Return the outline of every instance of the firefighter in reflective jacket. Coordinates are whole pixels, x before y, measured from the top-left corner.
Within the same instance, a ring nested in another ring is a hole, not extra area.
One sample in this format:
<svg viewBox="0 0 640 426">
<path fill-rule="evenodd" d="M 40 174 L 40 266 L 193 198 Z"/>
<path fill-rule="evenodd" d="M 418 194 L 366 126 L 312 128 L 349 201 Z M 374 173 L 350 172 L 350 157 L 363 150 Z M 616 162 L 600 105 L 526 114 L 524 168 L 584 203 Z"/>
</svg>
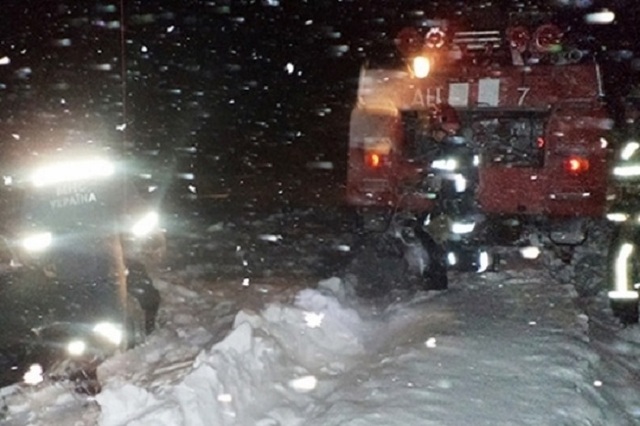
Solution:
<svg viewBox="0 0 640 426">
<path fill-rule="evenodd" d="M 431 164 L 431 168 L 436 171 L 442 178 L 442 186 L 438 195 L 440 212 L 455 217 L 462 217 L 476 213 L 475 191 L 478 179 L 477 172 L 477 155 L 471 144 L 470 140 L 460 133 L 460 123 L 455 109 L 445 103 L 438 107 L 439 120 L 433 131 L 433 136 L 439 146 L 439 153 Z"/>
<path fill-rule="evenodd" d="M 446 222 L 447 228 L 445 235 L 449 266 L 467 270 L 482 272 L 491 267 L 491 255 L 476 242 L 477 228 L 482 219 L 476 201 L 476 191 L 478 179 L 477 161 L 478 157 L 472 141 L 462 128 L 455 109 L 448 104 L 438 106 L 438 121 L 432 133 L 439 147 L 438 153 L 431 163 L 431 172 L 441 177 L 441 185 L 437 195 L 437 211 L 434 213 Z"/>
</svg>

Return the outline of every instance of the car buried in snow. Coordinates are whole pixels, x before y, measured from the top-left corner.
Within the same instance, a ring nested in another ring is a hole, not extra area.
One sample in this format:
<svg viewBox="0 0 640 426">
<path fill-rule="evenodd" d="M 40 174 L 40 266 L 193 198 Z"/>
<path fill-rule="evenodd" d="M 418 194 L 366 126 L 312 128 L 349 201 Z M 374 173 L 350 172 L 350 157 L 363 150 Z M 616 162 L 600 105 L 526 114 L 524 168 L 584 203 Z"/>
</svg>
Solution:
<svg viewBox="0 0 640 426">
<path fill-rule="evenodd" d="M 4 383 L 23 380 L 36 383 L 44 377 L 90 381 L 97 365 L 109 355 L 141 343 L 154 328 L 161 297 L 145 268 L 148 262 L 162 258 L 165 248 L 164 232 L 160 226 L 158 209 L 139 196 L 119 164 L 108 151 L 74 145 L 72 149 L 41 152 L 22 163 L 15 173 L 4 177 L 2 213 L 3 219 L 0 282 L 0 301 L 2 345 L 0 352 Z"/>
<path fill-rule="evenodd" d="M 585 253 L 602 245 L 607 232 L 591 232 L 595 229 L 605 228 L 611 147 L 607 137 L 614 123 L 605 102 L 601 70 L 593 54 L 572 43 L 565 30 L 552 22 L 539 20 L 515 20 L 508 28 L 492 29 L 458 28 L 450 21 L 429 21 L 430 25 L 403 29 L 394 40 L 406 64 L 395 69 L 362 67 L 356 103 L 351 113 L 346 191 L 346 202 L 356 210 L 362 229 L 385 233 L 395 212 L 411 213 L 445 249 L 449 268 L 483 271 L 495 264 L 495 255 L 499 247 L 517 247 L 529 255 L 543 253 L 545 259 L 560 259 L 563 265 L 590 259 Z M 454 151 L 442 148 L 444 139 L 433 137 L 436 129 L 470 148 L 466 160 L 449 154 Z M 473 201 L 464 208 L 453 208 L 463 193 L 473 193 Z M 460 190 L 442 191 L 447 176 L 454 177 Z M 462 168 L 464 161 L 473 167 Z"/>
</svg>

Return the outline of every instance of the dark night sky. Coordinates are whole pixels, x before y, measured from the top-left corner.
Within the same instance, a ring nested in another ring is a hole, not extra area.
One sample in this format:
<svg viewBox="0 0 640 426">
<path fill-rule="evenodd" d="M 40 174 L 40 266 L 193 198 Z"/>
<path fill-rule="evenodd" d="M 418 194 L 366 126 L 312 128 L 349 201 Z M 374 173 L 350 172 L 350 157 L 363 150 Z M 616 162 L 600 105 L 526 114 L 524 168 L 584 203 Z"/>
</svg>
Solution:
<svg viewBox="0 0 640 426">
<path fill-rule="evenodd" d="M 603 57 L 622 48 L 637 49 L 629 42 L 638 38 L 638 7 L 635 0 L 590 1 L 572 0 L 549 2 L 525 1 L 400 1 L 204 0 L 159 1 L 124 0 L 126 48 L 121 49 L 120 2 L 27 0 L 2 6 L 9 24 L 1 26 L 0 58 L 7 57 L 11 63 L 0 66 L 0 119 L 4 124 L 3 135 L 37 129 L 44 113 L 53 115 L 57 120 L 82 125 L 87 116 L 97 116 L 112 128 L 123 121 L 122 114 L 126 110 L 127 138 L 141 145 L 167 149 L 178 146 L 197 146 L 201 151 L 225 154 L 244 162 L 246 156 L 282 158 L 283 148 L 289 164 L 296 161 L 296 155 L 325 157 L 340 161 L 347 139 L 348 114 L 354 99 L 359 67 L 364 61 L 379 62 L 397 60 L 392 39 L 402 26 L 418 24 L 428 16 L 453 14 L 474 27 L 506 18 L 504 12 L 524 3 L 526 10 L 553 10 L 568 25 L 584 34 L 581 40 L 599 48 Z M 616 26 L 581 28 L 582 16 L 589 4 L 594 8 L 604 5 L 621 12 Z M 611 60 L 615 87 L 623 87 L 633 60 Z M 126 109 L 122 106 L 122 66 L 126 72 Z M 562 2 L 565 7 L 549 7 Z"/>
</svg>

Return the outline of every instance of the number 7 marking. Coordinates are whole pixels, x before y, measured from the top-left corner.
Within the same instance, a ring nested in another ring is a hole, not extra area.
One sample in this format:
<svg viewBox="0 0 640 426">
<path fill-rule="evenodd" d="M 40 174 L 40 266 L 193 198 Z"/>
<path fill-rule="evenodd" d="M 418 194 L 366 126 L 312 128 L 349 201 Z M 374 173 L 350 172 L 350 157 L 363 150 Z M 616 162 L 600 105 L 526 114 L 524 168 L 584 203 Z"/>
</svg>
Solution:
<svg viewBox="0 0 640 426">
<path fill-rule="evenodd" d="M 517 90 L 522 93 L 521 94 L 518 101 L 518 106 L 522 106 L 526 97 L 530 90 L 530 87 L 518 87 Z"/>
</svg>

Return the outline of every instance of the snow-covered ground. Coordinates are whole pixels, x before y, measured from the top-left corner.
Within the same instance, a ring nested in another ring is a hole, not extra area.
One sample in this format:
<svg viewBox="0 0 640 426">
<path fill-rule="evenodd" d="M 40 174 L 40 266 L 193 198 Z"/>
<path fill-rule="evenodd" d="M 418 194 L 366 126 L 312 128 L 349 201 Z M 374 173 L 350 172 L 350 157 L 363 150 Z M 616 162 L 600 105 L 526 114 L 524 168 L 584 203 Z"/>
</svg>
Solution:
<svg viewBox="0 0 640 426">
<path fill-rule="evenodd" d="M 368 301 L 353 298 L 348 280 L 337 276 L 320 280 L 281 269 L 261 276 L 244 277 L 240 271 L 254 260 L 285 246 L 290 233 L 255 235 L 256 244 L 265 244 L 265 249 L 246 258 L 241 242 L 252 240 L 241 228 L 222 225 L 209 228 L 211 240 L 221 242 L 210 250 L 231 252 L 229 258 L 238 258 L 238 273 L 227 270 L 224 278 L 215 279 L 215 263 L 159 273 L 155 280 L 163 296 L 159 327 L 144 345 L 109 360 L 98 369 L 104 389 L 95 397 L 74 393 L 69 385 L 45 383 L 34 388 L 22 387 L 6 392 L 3 424 L 8 425 L 281 425 L 625 425 L 640 424 L 640 332 L 637 327 L 622 328 L 609 318 L 604 298 L 580 301 L 571 286 L 561 284 L 534 263 L 512 262 L 499 270 L 478 275 L 452 274 L 449 291 L 400 294 L 386 300 Z M 266 221 L 256 227 L 270 232 L 279 220 Z M 322 240 L 318 243 L 342 250 L 338 240 Z M 307 251 L 301 250 L 298 258 L 312 257 Z"/>
</svg>

